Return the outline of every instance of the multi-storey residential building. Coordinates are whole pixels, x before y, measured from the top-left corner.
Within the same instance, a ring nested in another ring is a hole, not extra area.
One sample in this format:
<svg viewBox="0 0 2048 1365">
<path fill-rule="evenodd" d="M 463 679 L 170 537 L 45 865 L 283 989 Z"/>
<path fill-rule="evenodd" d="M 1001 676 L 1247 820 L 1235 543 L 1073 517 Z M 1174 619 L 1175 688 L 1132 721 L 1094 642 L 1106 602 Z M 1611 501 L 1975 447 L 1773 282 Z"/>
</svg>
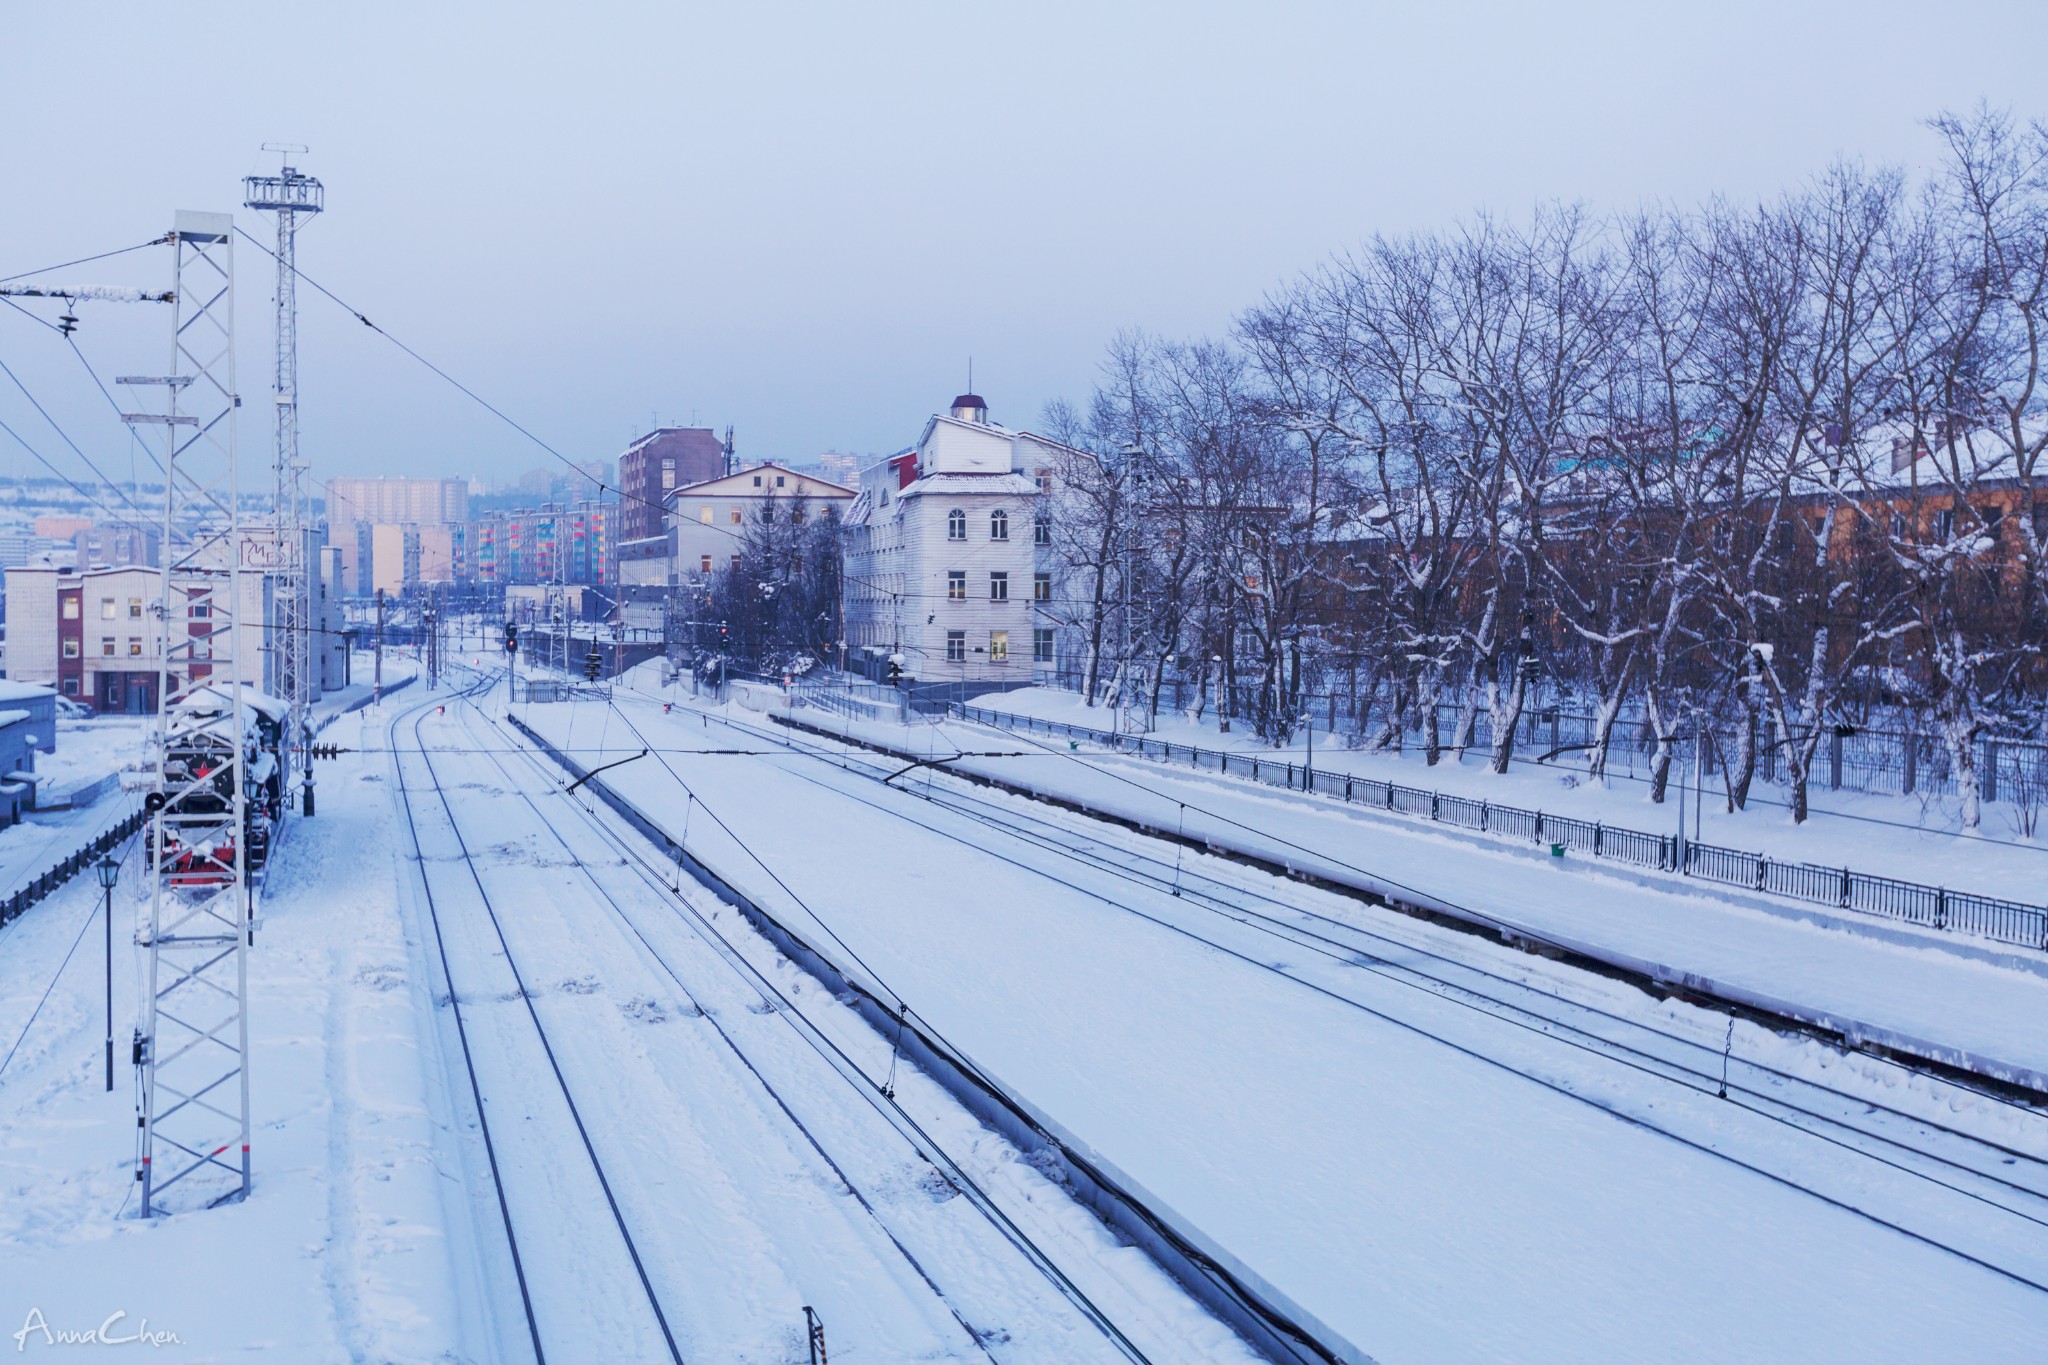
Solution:
<svg viewBox="0 0 2048 1365">
<path fill-rule="evenodd" d="M 896 672 L 908 680 L 1024 684 L 1051 673 L 1055 663 L 1053 623 L 1038 610 L 1044 597 L 1041 509 L 1059 444 L 1029 433 L 1008 430 L 989 421 L 984 400 L 968 393 L 955 399 L 948 414 L 931 417 L 917 445 L 863 471 L 858 495 L 846 512 L 845 613 L 849 666 L 882 678 Z"/>
<path fill-rule="evenodd" d="M 328 481 L 326 501 L 330 543 L 342 550 L 345 581 L 354 593 L 368 593 L 374 589 L 374 534 L 369 528 L 380 525 L 452 525 L 466 520 L 468 509 L 467 481 L 459 478 L 375 478 L 343 477 Z"/>
<path fill-rule="evenodd" d="M 773 463 L 766 463 L 726 476 L 676 489 L 669 498 L 668 581 L 684 584 L 708 579 L 714 573 L 736 566 L 747 525 L 763 515 L 786 515 L 802 518 L 820 515 L 829 507 L 836 507 L 842 515 L 855 498 L 855 490 L 799 473 Z"/>
<path fill-rule="evenodd" d="M 160 618 L 161 569 L 138 565 L 73 567 L 44 562 L 10 569 L 6 576 L 9 681 L 42 685 L 101 712 L 150 713 L 156 709 L 165 624 Z M 275 547 L 269 527 L 242 528 L 239 617 L 243 633 L 237 669 L 244 684 L 275 695 L 279 654 L 268 638 L 276 612 L 274 581 L 262 566 L 273 561 Z M 313 618 L 327 643 L 316 655 L 320 662 L 313 693 L 342 685 L 347 671 L 339 605 L 332 588 L 338 556 L 320 551 L 316 532 L 309 532 L 309 561 L 321 567 L 314 583 Z M 170 630 L 188 630 L 210 617 L 215 605 L 211 592 L 185 597 L 171 605 Z M 195 660 L 191 673 L 202 680 L 211 674 L 211 665 Z"/>
<path fill-rule="evenodd" d="M 672 490 L 723 476 L 726 469 L 726 450 L 711 428 L 661 427 L 634 441 L 618 459 L 621 496 L 616 534 L 621 542 L 661 536 L 664 532 L 662 510 L 664 499 Z"/>
<path fill-rule="evenodd" d="M 617 510 L 612 503 L 587 503 L 568 508 L 546 507 L 530 511 L 511 512 L 470 522 L 459 528 L 451 554 L 457 581 L 504 585 L 560 582 L 593 586 L 609 586 L 614 576 L 613 528 Z"/>
<path fill-rule="evenodd" d="M 153 526 L 96 524 L 77 532 L 73 539 L 76 550 L 76 563 L 83 568 L 98 565 L 132 565 L 153 566 L 159 562 L 160 531 Z"/>
<path fill-rule="evenodd" d="M 380 524 L 372 527 L 370 589 L 396 596 L 419 585 L 454 581 L 456 534 L 460 525 Z"/>
</svg>

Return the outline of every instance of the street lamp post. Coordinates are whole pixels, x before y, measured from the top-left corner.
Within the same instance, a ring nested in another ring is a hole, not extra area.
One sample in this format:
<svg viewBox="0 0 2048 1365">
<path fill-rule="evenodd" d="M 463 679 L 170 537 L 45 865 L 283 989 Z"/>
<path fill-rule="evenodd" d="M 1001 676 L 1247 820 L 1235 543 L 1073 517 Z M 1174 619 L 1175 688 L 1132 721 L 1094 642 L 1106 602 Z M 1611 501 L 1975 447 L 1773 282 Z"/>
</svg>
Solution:
<svg viewBox="0 0 2048 1365">
<path fill-rule="evenodd" d="M 111 893 L 118 880 L 120 865 L 112 856 L 103 856 L 94 866 L 103 891 L 103 905 L 105 925 L 105 1047 L 106 1091 L 111 1093 L 113 1084 L 112 981 Z"/>
</svg>

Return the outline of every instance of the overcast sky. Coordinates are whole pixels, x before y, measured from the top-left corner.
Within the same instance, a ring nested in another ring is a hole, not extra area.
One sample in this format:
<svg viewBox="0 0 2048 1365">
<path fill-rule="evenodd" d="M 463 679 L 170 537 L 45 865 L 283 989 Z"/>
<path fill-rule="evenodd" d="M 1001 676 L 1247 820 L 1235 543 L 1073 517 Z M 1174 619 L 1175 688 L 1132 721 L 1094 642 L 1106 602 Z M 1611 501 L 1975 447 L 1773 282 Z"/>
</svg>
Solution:
<svg viewBox="0 0 2048 1365">
<path fill-rule="evenodd" d="M 143 240 L 165 229 L 174 208 L 231 209 L 260 238 L 275 228 L 240 205 L 240 176 L 276 167 L 265 140 L 310 144 L 298 164 L 327 183 L 329 211 L 300 234 L 300 267 L 575 458 L 610 457 L 653 420 L 735 427 L 743 456 L 805 460 L 824 450 L 899 449 L 973 374 L 997 421 L 1028 426 L 1051 398 L 1084 396 L 1109 336 L 1127 326 L 1178 336 L 1217 331 L 1270 287 L 1375 233 L 1437 227 L 1482 208 L 1517 214 L 1550 197 L 1614 209 L 1646 199 L 1765 198 L 1842 154 L 1916 167 L 1935 152 L 1920 119 L 1980 102 L 2047 115 L 2048 3 L 1972 3 L 1452 4 L 832 4 L 271 3 L 256 5 L 6 4 L 0 101 L 0 276 Z M 510 478 L 548 458 L 318 297 L 301 296 L 302 432 L 316 473 L 446 473 Z M 55 335 L 0 308 L 0 353 L 87 452 L 125 474 L 129 436 Z M 93 303 L 81 313 L 80 347 L 103 375 L 163 362 L 166 319 L 142 307 Z M 240 389 L 254 400 L 270 376 L 270 262 L 240 251 Z M 71 283 L 165 283 L 167 254 L 156 250 L 51 276 Z M 0 376 L 0 418 L 60 462 L 76 459 Z M 268 426 L 244 417 L 244 451 L 267 464 Z M 34 469 L 0 436 L 0 471 Z"/>
</svg>

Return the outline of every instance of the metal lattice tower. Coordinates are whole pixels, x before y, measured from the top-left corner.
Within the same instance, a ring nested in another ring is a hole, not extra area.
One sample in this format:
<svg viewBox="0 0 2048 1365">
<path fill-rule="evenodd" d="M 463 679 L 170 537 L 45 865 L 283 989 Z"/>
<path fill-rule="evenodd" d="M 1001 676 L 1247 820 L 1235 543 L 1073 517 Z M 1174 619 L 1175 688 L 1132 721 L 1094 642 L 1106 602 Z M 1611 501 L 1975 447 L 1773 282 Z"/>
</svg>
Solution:
<svg viewBox="0 0 2048 1365">
<path fill-rule="evenodd" d="M 296 389 L 296 301 L 295 238 L 301 218 L 322 212 L 325 192 L 320 181 L 285 164 L 278 175 L 245 177 L 245 206 L 277 215 L 274 514 L 273 583 L 273 690 L 291 708 L 285 731 L 293 756 L 292 769 L 302 777 L 309 775 L 309 717 L 320 653 L 316 641 L 314 574 L 306 552 L 306 463 L 299 458 Z M 265 144 L 265 149 L 289 153 L 308 149 L 296 144 Z"/>
<path fill-rule="evenodd" d="M 150 848 L 152 878 L 146 1020 L 139 1044 L 143 1067 L 140 1163 L 143 1217 L 165 1211 L 164 1194 L 181 1186 L 180 1208 L 246 1195 L 250 1186 L 247 988 L 249 916 L 245 806 L 248 722 L 241 689 L 244 642 L 240 629 L 244 559 L 237 508 L 232 236 L 231 215 L 179 211 L 174 232 L 172 369 L 168 376 L 123 382 L 160 384 L 166 389 L 165 412 L 129 419 L 165 427 L 167 468 L 162 540 L 157 751 Z"/>
</svg>

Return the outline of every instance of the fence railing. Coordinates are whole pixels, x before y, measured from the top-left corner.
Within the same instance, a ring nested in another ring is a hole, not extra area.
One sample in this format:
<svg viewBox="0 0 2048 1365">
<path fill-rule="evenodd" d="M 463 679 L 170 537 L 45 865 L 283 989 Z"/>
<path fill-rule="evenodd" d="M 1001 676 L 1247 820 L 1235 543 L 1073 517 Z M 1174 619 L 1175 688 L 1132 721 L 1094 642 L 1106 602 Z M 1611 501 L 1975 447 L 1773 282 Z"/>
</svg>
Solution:
<svg viewBox="0 0 2048 1365">
<path fill-rule="evenodd" d="M 0 926 L 9 923 L 61 887 L 103 855 L 141 829 L 148 814 L 139 804 L 136 809 L 115 824 L 104 829 L 81 847 L 62 857 L 41 872 L 28 878 L 0 899 Z"/>
<path fill-rule="evenodd" d="M 1525 842 L 1556 845 L 1571 851 L 1786 898 L 1835 907 L 2048 951 L 2048 908 L 1833 867 L 1777 859 L 1669 835 L 1661 835 L 1324 769 L 1311 771 L 1304 764 L 1103 731 L 968 705 L 955 708 L 965 719 L 1101 745 L 1126 753 L 1252 779 L 1269 785 L 1314 792 L 1354 804 Z"/>
<path fill-rule="evenodd" d="M 1886 795 L 1956 796 L 1957 788 L 1950 751 L 1940 736 L 1878 725 L 1822 735 L 1808 774 L 1812 788 Z M 1981 735 L 1972 741 L 1979 798 L 2039 809 L 2048 805 L 2048 741 Z M 1516 721 L 1515 745 L 1521 750 L 1581 749 L 1593 743 L 1599 729 L 1593 712 L 1532 699 Z M 1354 734 L 1374 735 L 1386 724 L 1386 703 L 1378 697 L 1326 692 L 1305 694 L 1298 699 L 1301 714 L 1325 730 L 1337 732 L 1341 720 Z M 1625 711 L 1613 721 L 1607 742 L 1610 762 L 1647 763 L 1657 746 L 1655 733 L 1640 708 Z M 1468 713 L 1459 702 L 1445 701 L 1434 707 L 1434 733 L 1441 747 L 1451 748 L 1462 720 L 1469 720 L 1468 745 L 1482 753 L 1492 747 L 1492 719 L 1483 705 Z M 1241 684 L 1215 688 L 1208 703 L 1224 714 L 1238 719 L 1253 714 L 1258 688 Z M 1159 711 L 1184 709 L 1200 696 L 1200 681 L 1175 676 L 1160 682 Z M 1784 777 L 1782 751 L 1760 729 L 1755 747 L 1756 777 L 1774 783 Z M 1710 746 L 1702 755 L 1708 775 L 1717 773 L 1736 736 L 1724 726 L 1712 725 L 1721 753 Z M 1396 736 L 1401 748 L 1421 747 L 1428 741 L 1429 724 L 1411 716 Z M 1052 680 L 1063 689 L 1080 692 L 1083 678 L 1077 670 L 1063 666 Z"/>
</svg>

